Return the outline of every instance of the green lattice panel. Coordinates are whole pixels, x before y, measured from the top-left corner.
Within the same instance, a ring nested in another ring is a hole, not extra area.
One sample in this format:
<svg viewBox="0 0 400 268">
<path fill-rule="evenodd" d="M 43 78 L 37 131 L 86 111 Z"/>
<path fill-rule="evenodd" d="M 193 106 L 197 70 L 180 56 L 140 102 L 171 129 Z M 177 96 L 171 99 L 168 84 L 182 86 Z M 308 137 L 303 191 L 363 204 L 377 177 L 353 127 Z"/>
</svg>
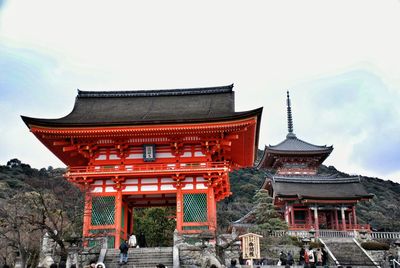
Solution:
<svg viewBox="0 0 400 268">
<path fill-rule="evenodd" d="M 94 225 L 110 225 L 114 224 L 115 204 L 115 197 L 113 196 L 100 196 L 98 197 L 93 197 L 92 200 L 92 207 L 91 224 Z"/>
<path fill-rule="evenodd" d="M 183 230 L 207 230 L 210 228 L 207 226 L 183 226 L 183 228 L 182 226 Z"/>
<path fill-rule="evenodd" d="M 207 220 L 207 196 L 204 192 L 200 194 L 184 194 L 183 196 L 184 210 L 183 221 L 186 222 L 206 222 Z"/>
</svg>

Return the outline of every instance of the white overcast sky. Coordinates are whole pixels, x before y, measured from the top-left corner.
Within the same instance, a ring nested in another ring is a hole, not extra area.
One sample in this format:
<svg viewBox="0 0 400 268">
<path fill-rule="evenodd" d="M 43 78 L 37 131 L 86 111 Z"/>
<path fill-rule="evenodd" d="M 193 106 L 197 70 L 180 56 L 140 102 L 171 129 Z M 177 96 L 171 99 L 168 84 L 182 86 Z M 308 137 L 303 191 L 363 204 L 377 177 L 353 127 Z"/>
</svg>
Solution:
<svg viewBox="0 0 400 268">
<path fill-rule="evenodd" d="M 287 132 L 285 98 L 286 89 L 291 91 L 294 119 L 294 131 L 300 139 L 319 145 L 333 145 L 335 149 L 325 163 L 348 173 L 375 176 L 400 182 L 400 0 L 375 1 L 364 0 L 356 1 L 214 1 L 73 1 L 38 0 L 32 1 L 0 0 L 0 165 L 12 158 L 18 158 L 36 168 L 65 166 L 43 146 L 28 130 L 19 115 L 44 118 L 62 117 L 71 111 L 78 88 L 84 90 L 154 89 L 199 87 L 235 84 L 236 111 L 255 109 L 264 106 L 259 147 L 282 142 Z"/>
</svg>

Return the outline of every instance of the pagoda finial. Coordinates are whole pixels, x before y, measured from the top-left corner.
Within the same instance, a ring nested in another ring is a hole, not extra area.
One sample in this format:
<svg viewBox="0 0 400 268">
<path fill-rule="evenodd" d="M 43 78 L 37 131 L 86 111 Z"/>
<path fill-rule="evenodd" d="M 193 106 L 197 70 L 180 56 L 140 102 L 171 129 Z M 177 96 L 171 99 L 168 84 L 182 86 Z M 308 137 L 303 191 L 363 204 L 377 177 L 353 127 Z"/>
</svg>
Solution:
<svg viewBox="0 0 400 268">
<path fill-rule="evenodd" d="M 291 103 L 289 93 L 289 91 L 287 91 L 287 114 L 288 128 L 288 132 L 287 137 L 295 137 L 295 134 L 293 132 L 293 123 L 291 107 Z"/>
</svg>

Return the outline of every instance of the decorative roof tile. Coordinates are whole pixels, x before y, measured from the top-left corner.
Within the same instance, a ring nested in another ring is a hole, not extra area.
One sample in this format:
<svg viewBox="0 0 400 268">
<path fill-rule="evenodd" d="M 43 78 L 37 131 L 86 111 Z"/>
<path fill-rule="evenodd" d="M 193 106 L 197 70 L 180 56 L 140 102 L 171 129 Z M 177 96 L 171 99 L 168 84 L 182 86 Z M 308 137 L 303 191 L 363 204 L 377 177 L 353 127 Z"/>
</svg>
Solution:
<svg viewBox="0 0 400 268">
<path fill-rule="evenodd" d="M 82 91 L 78 89 L 78 98 L 101 98 L 124 97 L 147 97 L 170 96 L 198 95 L 211 94 L 215 94 L 228 93 L 232 92 L 233 84 L 232 85 L 215 87 L 199 88 L 173 89 L 149 90 L 142 90 L 120 91 Z"/>
</svg>

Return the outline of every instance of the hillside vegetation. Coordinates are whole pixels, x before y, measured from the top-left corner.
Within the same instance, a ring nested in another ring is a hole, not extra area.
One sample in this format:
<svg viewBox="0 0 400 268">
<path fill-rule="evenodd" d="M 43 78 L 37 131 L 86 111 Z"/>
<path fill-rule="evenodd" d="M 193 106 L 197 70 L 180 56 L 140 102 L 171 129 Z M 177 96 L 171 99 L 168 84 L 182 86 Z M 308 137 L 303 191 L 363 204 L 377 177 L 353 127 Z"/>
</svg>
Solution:
<svg viewBox="0 0 400 268">
<path fill-rule="evenodd" d="M 33 264 L 37 263 L 41 238 L 46 231 L 57 243 L 61 258 L 66 257 L 65 244 L 72 236 L 81 235 L 82 231 L 83 203 L 83 193 L 63 178 L 64 169 L 43 168 L 39 170 L 32 168 L 27 164 L 22 163 L 16 159 L 12 159 L 4 166 L 0 166 L 0 263 L 11 263 L 17 251 L 25 262 Z M 357 207 L 358 216 L 361 223 L 370 223 L 375 230 L 384 231 L 400 231 L 400 184 L 390 181 L 361 176 L 361 180 L 366 190 L 376 196 L 370 201 L 360 203 Z M 254 168 L 246 168 L 234 171 L 230 175 L 231 189 L 232 195 L 218 203 L 218 227 L 220 232 L 225 232 L 230 222 L 237 220 L 250 211 L 253 207 L 255 193 L 260 189 L 266 176 L 265 172 Z M 338 172 L 335 168 L 322 166 L 319 173 L 330 173 Z M 343 176 L 349 176 L 348 174 L 339 173 Z"/>
<path fill-rule="evenodd" d="M 361 181 L 367 191 L 375 196 L 371 201 L 359 203 L 357 207 L 357 214 L 360 223 L 369 223 L 374 230 L 381 231 L 400 231 L 400 184 L 391 181 L 387 181 L 377 178 L 373 178 L 360 175 Z M 260 189 L 264 181 L 266 175 L 264 171 L 253 168 L 247 168 L 234 171 L 230 174 L 231 190 L 233 194 L 228 198 L 225 199 L 218 204 L 218 214 L 219 228 L 222 230 L 228 226 L 229 222 L 239 219 L 251 210 L 254 196 L 256 191 Z M 336 170 L 334 167 L 320 166 L 319 174 L 329 174 L 338 173 L 343 177 L 349 177 L 350 175 Z"/>
</svg>

